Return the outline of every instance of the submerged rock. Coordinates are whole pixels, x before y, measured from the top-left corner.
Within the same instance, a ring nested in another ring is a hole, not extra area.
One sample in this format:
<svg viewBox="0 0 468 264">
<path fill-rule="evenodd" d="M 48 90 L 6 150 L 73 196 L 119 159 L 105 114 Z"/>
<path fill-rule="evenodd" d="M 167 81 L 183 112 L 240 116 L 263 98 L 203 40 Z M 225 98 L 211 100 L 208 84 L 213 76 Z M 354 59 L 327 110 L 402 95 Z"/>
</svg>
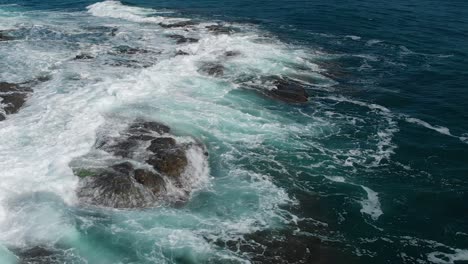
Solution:
<svg viewBox="0 0 468 264">
<path fill-rule="evenodd" d="M 241 53 L 238 51 L 228 51 L 223 54 L 227 57 L 232 57 L 239 56 Z"/>
<path fill-rule="evenodd" d="M 218 77 L 224 75 L 224 69 L 225 69 L 223 65 L 216 63 L 207 63 L 200 68 L 200 71 L 209 75 L 212 76 Z"/>
<path fill-rule="evenodd" d="M 134 48 L 129 46 L 122 45 L 113 48 L 114 52 L 118 54 L 125 54 L 129 55 L 142 54 L 150 53 L 150 51 L 145 49 L 138 48 Z"/>
<path fill-rule="evenodd" d="M 183 35 L 174 34 L 173 35 L 169 35 L 169 38 L 176 40 L 176 44 L 193 43 L 195 43 L 199 41 L 199 40 L 194 38 L 182 36 Z"/>
<path fill-rule="evenodd" d="M 94 59 L 95 57 L 89 54 L 82 53 L 77 55 L 76 55 L 74 59 L 75 60 L 83 60 Z"/>
<path fill-rule="evenodd" d="M 28 97 L 32 92 L 32 88 L 22 86 L 17 84 L 2 82 L 0 82 L 0 122 L 6 118 L 6 115 L 17 113 L 22 106 L 23 106 L 26 101 Z"/>
<path fill-rule="evenodd" d="M 221 25 L 217 24 L 219 25 L 214 25 L 206 26 L 206 27 L 209 31 L 214 33 L 215 34 L 229 34 L 234 33 L 234 30 L 232 28 L 225 26 Z"/>
<path fill-rule="evenodd" d="M 183 56 L 188 55 L 190 54 L 186 52 L 181 50 L 179 50 L 176 52 L 176 56 Z"/>
<path fill-rule="evenodd" d="M 276 78 L 273 82 L 276 87 L 266 93 L 272 97 L 277 98 L 284 101 L 294 103 L 304 103 L 308 101 L 309 96 L 304 87 L 299 82 L 288 79 L 282 78 Z"/>
<path fill-rule="evenodd" d="M 230 249 L 235 251 L 245 253 L 253 263 L 295 264 L 303 263 L 306 264 L 356 263 L 352 257 L 343 254 L 335 249 L 325 246 L 319 238 L 313 237 L 307 235 L 295 234 L 291 231 L 285 230 L 265 230 L 245 235 L 243 239 L 225 242 L 225 245 Z M 216 244 L 223 245 L 222 241 L 216 241 Z"/>
<path fill-rule="evenodd" d="M 273 76 L 265 78 L 259 85 L 258 83 L 252 84 L 248 84 L 248 86 L 266 95 L 266 96 L 290 103 L 304 103 L 308 101 L 309 96 L 306 90 L 304 85 L 299 82 L 286 77 Z"/>
<path fill-rule="evenodd" d="M 7 41 L 14 40 L 14 38 L 6 33 L 6 31 L 0 31 L 0 41 Z"/>
<path fill-rule="evenodd" d="M 167 193 L 167 184 L 180 189 L 179 196 L 183 194 L 185 200 L 190 193 L 191 186 L 187 185 L 190 180 L 185 179 L 195 173 L 188 170 L 190 164 L 187 151 L 196 149 L 205 159 L 205 151 L 203 145 L 191 143 L 180 143 L 169 134 L 170 128 L 166 125 L 155 122 L 149 122 L 137 120 L 119 134 L 121 136 L 99 139 L 95 147 L 113 155 L 115 160 L 112 164 L 89 168 L 84 167 L 74 169 L 74 174 L 80 177 L 80 187 L 77 193 L 82 202 L 90 204 L 116 208 L 135 208 L 155 206 L 163 200 Z M 206 164 L 198 164 L 198 166 L 206 166 Z"/>
<path fill-rule="evenodd" d="M 178 28 L 190 26 L 196 25 L 196 23 L 192 21 L 180 21 L 182 22 L 170 23 L 160 23 L 159 25 L 164 28 Z"/>
</svg>

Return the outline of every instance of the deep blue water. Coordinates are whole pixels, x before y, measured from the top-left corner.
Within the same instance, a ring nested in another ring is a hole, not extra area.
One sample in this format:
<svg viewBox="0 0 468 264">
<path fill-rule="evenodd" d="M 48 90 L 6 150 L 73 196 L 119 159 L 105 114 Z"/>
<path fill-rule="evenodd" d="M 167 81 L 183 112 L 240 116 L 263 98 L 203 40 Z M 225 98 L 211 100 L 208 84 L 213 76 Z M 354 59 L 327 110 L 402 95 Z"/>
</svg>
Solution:
<svg viewBox="0 0 468 264">
<path fill-rule="evenodd" d="M 164 1 L 133 0 L 121 2 L 123 6 L 168 11 L 164 16 L 189 18 L 198 21 L 219 21 L 242 25 L 242 31 L 251 32 L 260 39 L 245 44 L 233 42 L 245 54 L 263 53 L 261 57 L 228 66 L 233 75 L 222 81 L 183 81 L 174 85 L 186 91 L 196 85 L 193 96 L 208 104 L 159 100 L 148 88 L 134 91 L 136 99 L 139 92 L 149 97 L 128 102 L 123 99 L 107 112 L 128 112 L 135 103 L 149 108 L 142 111 L 174 126 L 180 135 L 190 135 L 202 140 L 209 147 L 211 187 L 196 192 L 186 207 L 134 213 L 111 213 L 110 219 L 94 222 L 94 212 L 83 212 L 75 206 L 61 205 L 63 196 L 54 186 L 45 189 L 61 197 L 51 211 L 65 211 L 82 238 L 65 239 L 58 233 L 51 243 L 46 234 L 31 238 L 25 234 L 12 244 L 10 232 L 2 229 L 0 241 L 7 249 L 40 244 L 44 241 L 53 247 L 72 248 L 73 254 L 64 256 L 62 261 L 101 263 L 105 259 L 111 263 L 215 263 L 232 262 L 253 261 L 250 252 L 229 248 L 227 241 L 259 231 L 273 236 L 279 230 L 297 230 L 302 243 L 320 238 L 324 247 L 340 257 L 324 257 L 324 263 L 461 263 L 468 258 L 468 2 L 423 0 L 369 1 L 247 1 L 186 1 L 178 0 Z M 90 15 L 86 7 L 99 1 L 0 1 L 0 28 L 33 28 L 16 34 L 30 40 L 51 41 L 49 49 L 57 49 L 57 55 L 48 55 L 47 41 L 42 48 L 33 43 L 24 47 L 43 52 L 16 58 L 11 50 L 20 51 L 23 46 L 1 48 L 0 81 L 28 80 L 41 72 L 51 73 L 53 78 L 50 88 L 44 86 L 44 94 L 32 100 L 31 107 L 46 97 L 51 108 L 61 105 L 49 98 L 56 92 L 73 96 L 68 105 L 81 98 L 61 83 L 65 75 L 82 69 L 60 63 L 52 65 L 57 56 L 76 53 L 80 42 L 96 45 L 113 43 L 93 35 L 72 35 L 71 24 L 84 25 L 99 23 L 125 28 L 129 37 L 122 40 L 137 45 L 158 48 L 159 39 L 136 41 L 140 29 L 146 34 L 159 25 L 106 15 Z M 222 96 L 217 93 L 238 80 L 242 74 L 275 74 L 276 71 L 308 80 L 309 103 L 302 105 L 283 104 L 243 89 L 228 89 Z M 22 152 L 14 145 L 1 149 L 7 155 L 19 155 L 14 159 L 0 164 L 2 171 L 20 172 Z M 210 238 L 203 250 L 188 244 L 167 241 L 184 232 L 190 233 L 190 239 Z M 17 116 L 0 125 L 0 133 L 13 133 L 28 123 Z M 312 70 L 296 61 L 297 56 L 321 68 L 308 77 Z M 76 84 L 76 92 L 82 87 L 99 87 L 100 80 Z M 258 174 L 268 177 L 267 185 L 256 185 L 257 180 L 248 178 Z M 156 229 L 178 231 L 182 233 L 156 232 L 150 236 L 133 235 Z M 24 115 L 39 123 L 47 119 L 45 114 L 36 117 L 25 109 Z M 35 223 L 27 222 L 15 227 L 27 232 L 42 232 L 27 226 Z M 239 168 L 246 172 L 239 177 L 239 187 L 231 173 Z M 10 139 L 25 142 L 36 136 L 28 134 Z M 60 178 L 63 170 L 47 171 L 48 177 Z M 162 114 L 153 113 L 157 107 L 174 107 L 174 112 L 165 109 Z M 92 250 L 93 245 L 111 252 L 106 256 Z M 70 110 L 71 117 L 86 108 L 84 104 Z M 124 98 L 127 94 L 112 85 L 116 97 Z M 43 158 L 45 166 L 53 167 L 55 160 Z M 28 67 L 28 61 L 37 59 L 45 61 Z M 11 188 L 17 183 L 8 181 L 0 187 Z M 116 74 L 100 68 L 100 76 Z M 20 187 L 18 193 L 26 195 L 30 190 Z M 133 214 L 140 226 L 131 226 Z M 97 94 L 85 100 L 98 100 L 102 95 Z M 233 111 L 224 113 L 218 106 L 227 107 Z M 274 195 L 281 190 L 289 198 Z M 252 215 L 255 221 L 241 222 Z M 111 84 L 103 77 L 103 86 Z M 155 73 L 169 67 L 162 65 Z M 216 43 L 206 47 L 217 49 Z"/>
</svg>

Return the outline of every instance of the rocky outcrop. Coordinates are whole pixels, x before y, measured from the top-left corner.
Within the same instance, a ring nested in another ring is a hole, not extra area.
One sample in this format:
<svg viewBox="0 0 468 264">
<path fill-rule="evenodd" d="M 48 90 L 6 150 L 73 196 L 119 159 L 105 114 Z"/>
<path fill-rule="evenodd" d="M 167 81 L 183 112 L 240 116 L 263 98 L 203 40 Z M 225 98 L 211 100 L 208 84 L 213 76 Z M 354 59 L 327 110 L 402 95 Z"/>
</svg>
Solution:
<svg viewBox="0 0 468 264">
<path fill-rule="evenodd" d="M 163 202 L 168 195 L 167 188 L 176 189 L 180 195 L 176 202 L 187 198 L 192 187 L 188 183 L 193 172 L 192 168 L 189 172 L 190 162 L 187 151 L 196 150 L 202 157 L 206 151 L 203 146 L 195 142 L 187 143 L 181 143 L 170 134 L 170 127 L 160 123 L 137 120 L 129 126 L 116 137 L 106 137 L 98 139 L 96 143 L 96 149 L 105 151 L 114 157 L 109 165 L 94 167 L 82 167 L 74 168 L 74 172 L 80 179 L 80 187 L 78 191 L 78 196 L 84 203 L 115 208 L 137 208 L 154 206 Z M 197 164 L 202 167 L 207 164 Z"/>
<path fill-rule="evenodd" d="M 30 87 L 26 87 L 22 85 L 4 82 L 0 82 L 0 122 L 6 118 L 6 115 L 17 113 L 27 100 L 28 96 L 32 93 L 32 89 Z"/>
</svg>

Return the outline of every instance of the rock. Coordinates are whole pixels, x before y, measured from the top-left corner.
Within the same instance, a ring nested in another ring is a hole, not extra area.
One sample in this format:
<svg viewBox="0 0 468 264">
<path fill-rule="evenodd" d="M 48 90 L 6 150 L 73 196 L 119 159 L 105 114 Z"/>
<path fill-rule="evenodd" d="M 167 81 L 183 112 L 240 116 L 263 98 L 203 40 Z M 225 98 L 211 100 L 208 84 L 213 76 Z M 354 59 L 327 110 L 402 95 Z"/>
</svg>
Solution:
<svg viewBox="0 0 468 264">
<path fill-rule="evenodd" d="M 24 87 L 20 85 L 16 84 L 8 83 L 4 82 L 0 82 L 0 121 L 5 119 L 7 115 L 17 113 L 27 100 L 28 96 L 32 93 L 32 89 L 28 87 Z"/>
<path fill-rule="evenodd" d="M 112 28 L 110 32 L 109 33 L 110 36 L 116 36 L 118 29 L 119 28 Z"/>
<path fill-rule="evenodd" d="M 96 58 L 89 54 L 86 54 L 82 53 L 83 54 L 79 54 L 75 56 L 74 60 L 84 60 L 93 59 Z"/>
<path fill-rule="evenodd" d="M 217 34 L 230 34 L 234 32 L 234 30 L 232 28 L 221 25 L 217 24 L 219 25 L 214 25 L 206 26 L 206 27 L 209 31 L 214 33 Z"/>
<path fill-rule="evenodd" d="M 162 149 L 167 150 L 171 150 L 175 148 L 177 143 L 176 143 L 175 139 L 167 137 L 160 137 L 162 138 L 157 138 L 151 141 L 151 144 L 147 149 L 154 153 L 156 153 Z"/>
<path fill-rule="evenodd" d="M 5 32 L 7 31 L 0 31 L 0 41 L 9 41 L 14 40 L 14 38 L 10 36 Z"/>
<path fill-rule="evenodd" d="M 134 171 L 134 177 L 137 182 L 148 188 L 156 195 L 160 194 L 164 189 L 165 191 L 165 183 L 162 177 L 150 171 L 142 169 L 138 169 Z"/>
<path fill-rule="evenodd" d="M 168 126 L 161 123 L 155 122 L 151 122 L 140 120 L 136 120 L 136 122 L 132 124 L 129 128 L 130 133 L 148 133 L 155 132 L 159 134 L 163 134 L 168 133 L 170 132 L 170 128 Z"/>
<path fill-rule="evenodd" d="M 232 57 L 237 56 L 241 54 L 239 51 L 228 51 L 223 54 L 227 57 Z"/>
<path fill-rule="evenodd" d="M 181 50 L 179 50 L 176 52 L 176 56 L 187 55 L 188 55 L 190 54 Z"/>
<path fill-rule="evenodd" d="M 181 21 L 183 22 L 169 23 L 170 24 L 164 23 L 160 23 L 159 25 L 164 28 L 179 28 L 183 27 L 192 26 L 196 24 L 192 21 Z"/>
<path fill-rule="evenodd" d="M 59 252 L 55 250 L 48 249 L 42 246 L 35 246 L 30 248 L 14 249 L 11 250 L 16 254 L 20 261 L 17 263 L 22 264 L 30 263 L 39 264 L 47 264 L 60 263 L 64 260 L 60 260 Z"/>
<path fill-rule="evenodd" d="M 150 51 L 145 49 L 135 48 L 123 45 L 122 46 L 118 46 L 113 48 L 114 52 L 118 54 L 125 54 L 130 55 L 141 54 L 145 54 L 150 52 Z"/>
<path fill-rule="evenodd" d="M 98 175 L 90 177 L 82 178 L 80 182 L 80 187 L 77 194 L 81 200 L 89 204 L 117 208 L 135 208 L 148 206 L 156 202 L 150 191 L 136 184 L 136 182 L 131 176 L 114 170 L 105 170 Z"/>
<path fill-rule="evenodd" d="M 152 165 L 155 170 L 160 172 L 168 176 L 175 177 L 180 177 L 185 170 L 188 163 L 187 156 L 186 158 L 184 147 L 176 144 L 176 141 L 172 138 L 157 138 L 152 141 L 150 146 L 147 149 L 153 153 L 154 153 L 147 161 L 148 164 Z"/>
<path fill-rule="evenodd" d="M 81 201 L 88 204 L 119 208 L 132 208 L 149 207 L 159 204 L 166 194 L 166 182 L 171 182 L 173 186 L 181 189 L 178 195 L 183 197 L 179 201 L 190 194 L 190 186 L 183 186 L 183 177 L 188 177 L 184 172 L 188 169 L 189 161 L 186 153 L 188 149 L 194 148 L 204 152 L 204 146 L 196 141 L 189 143 L 179 143 L 174 138 L 167 135 L 170 131 L 169 127 L 161 123 L 136 120 L 126 129 L 119 133 L 119 136 L 106 137 L 97 141 L 95 147 L 115 156 L 111 159 L 105 158 L 112 161 L 112 165 L 103 165 L 98 168 L 86 168 L 81 161 L 80 168 L 73 169 L 74 173 L 80 178 L 80 187 L 76 193 Z"/>
<path fill-rule="evenodd" d="M 319 264 L 346 263 L 355 263 L 354 259 L 350 256 L 346 256 L 338 251 L 334 249 L 324 246 L 319 238 L 299 234 L 295 234 L 291 231 L 285 230 L 265 230 L 245 235 L 243 240 L 224 242 L 229 249 L 242 252 L 249 256 L 252 263 L 290 264 L 295 263 Z M 216 243 L 223 247 L 222 241 L 216 241 Z"/>
<path fill-rule="evenodd" d="M 173 34 L 174 35 L 169 35 L 169 38 L 176 40 L 176 44 L 193 43 L 195 43 L 199 41 L 198 39 L 187 37 L 181 35 Z"/>
<path fill-rule="evenodd" d="M 275 77 L 272 83 L 277 87 L 268 91 L 267 94 L 272 97 L 279 99 L 286 102 L 295 103 L 304 103 L 308 101 L 309 96 L 304 87 L 299 82 L 289 79 L 285 78 L 281 78 Z"/>
<path fill-rule="evenodd" d="M 212 76 L 218 77 L 223 75 L 224 73 L 224 66 L 220 64 L 214 63 L 207 63 L 200 68 L 200 71 Z"/>
</svg>

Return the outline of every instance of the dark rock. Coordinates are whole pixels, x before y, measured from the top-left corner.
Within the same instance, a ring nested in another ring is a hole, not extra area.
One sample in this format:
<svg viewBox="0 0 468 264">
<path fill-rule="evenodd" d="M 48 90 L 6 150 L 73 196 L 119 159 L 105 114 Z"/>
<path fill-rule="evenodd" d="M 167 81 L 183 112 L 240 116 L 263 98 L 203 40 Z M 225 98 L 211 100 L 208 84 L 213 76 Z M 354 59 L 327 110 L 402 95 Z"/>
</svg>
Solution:
<svg viewBox="0 0 468 264">
<path fill-rule="evenodd" d="M 80 182 L 81 186 L 78 191 L 78 197 L 89 204 L 97 205 L 116 208 L 132 208 L 149 206 L 155 203 L 155 199 L 150 191 L 136 184 L 132 176 L 115 171 L 105 171 L 96 176 L 83 178 Z"/>
<path fill-rule="evenodd" d="M 14 38 L 10 36 L 5 32 L 7 31 L 0 31 L 0 41 L 9 41 L 14 40 Z"/>
<path fill-rule="evenodd" d="M 166 182 L 170 182 L 178 188 L 182 188 L 179 200 L 184 200 L 189 194 L 190 186 L 183 186 L 182 174 L 186 171 L 189 161 L 185 152 L 190 148 L 204 150 L 204 146 L 199 142 L 187 143 L 178 143 L 174 138 L 167 136 L 160 137 L 170 132 L 170 128 L 163 124 L 155 122 L 149 122 L 142 120 L 137 120 L 117 136 L 101 138 L 97 140 L 95 147 L 105 151 L 113 155 L 117 161 L 112 165 L 105 165 L 98 168 L 81 168 L 83 163 L 79 162 L 81 167 L 73 170 L 75 174 L 80 177 L 80 187 L 76 193 L 81 201 L 88 204 L 119 208 L 129 208 L 150 207 L 158 204 L 162 198 L 166 197 Z"/>
<path fill-rule="evenodd" d="M 191 21 L 181 21 L 183 22 L 171 23 L 172 24 L 160 23 L 159 25 L 164 28 L 179 28 L 183 27 L 192 26 L 196 24 L 195 22 Z"/>
<path fill-rule="evenodd" d="M 239 51 L 228 51 L 223 54 L 227 57 L 232 57 L 237 56 L 241 54 Z"/>
<path fill-rule="evenodd" d="M 151 144 L 147 149 L 153 152 L 154 153 L 156 153 L 162 149 L 165 149 L 170 150 L 176 147 L 176 143 L 175 139 L 167 137 L 163 137 L 165 138 L 157 138 L 151 141 Z"/>
<path fill-rule="evenodd" d="M 133 170 L 133 165 L 129 162 L 124 162 L 111 166 L 111 167 L 114 171 L 125 174 L 131 174 L 131 173 Z"/>
<path fill-rule="evenodd" d="M 114 47 L 114 52 L 118 54 L 125 54 L 130 55 L 141 54 L 145 54 L 150 52 L 149 50 L 137 48 L 133 48 L 128 46 L 123 45 L 121 46 Z"/>
<path fill-rule="evenodd" d="M 134 177 L 137 182 L 150 189 L 153 193 L 153 194 L 157 195 L 161 193 L 161 191 L 165 190 L 165 183 L 162 177 L 150 171 L 142 169 L 138 169 L 134 171 Z"/>
<path fill-rule="evenodd" d="M 75 56 L 74 60 L 84 60 L 93 59 L 96 57 L 91 56 L 93 55 L 87 54 L 79 54 Z"/>
<path fill-rule="evenodd" d="M 268 91 L 267 94 L 272 97 L 277 98 L 283 101 L 293 103 L 304 103 L 308 101 L 309 96 L 304 87 L 299 82 L 288 79 L 280 78 L 276 78 L 273 82 L 276 88 Z"/>
<path fill-rule="evenodd" d="M 59 251 L 48 249 L 44 247 L 40 246 L 34 246 L 36 247 L 17 249 L 11 249 L 14 254 L 19 258 L 18 264 L 27 264 L 31 263 L 38 264 L 52 264 L 64 262 L 59 255 Z"/>
<path fill-rule="evenodd" d="M 147 68 L 152 66 L 153 64 L 152 62 L 148 62 L 123 58 L 118 58 L 106 63 L 106 65 L 112 66 L 115 67 L 119 67 L 138 68 Z"/>
<path fill-rule="evenodd" d="M 194 38 L 182 36 L 183 35 L 172 34 L 174 35 L 169 35 L 169 38 L 175 39 L 177 44 L 191 43 L 195 43 L 199 41 L 199 40 Z"/>
<path fill-rule="evenodd" d="M 170 128 L 167 126 L 161 123 L 155 122 L 151 122 L 139 120 L 135 120 L 137 121 L 129 127 L 129 132 L 132 133 L 148 133 L 155 132 L 159 134 L 163 134 L 168 133 L 170 132 Z"/>
<path fill-rule="evenodd" d="M 154 139 L 156 138 L 150 135 L 133 135 L 128 138 L 130 140 L 150 141 Z"/>
<path fill-rule="evenodd" d="M 229 241 L 225 243 L 228 248 L 235 251 L 240 251 L 247 254 L 252 262 L 258 264 L 262 263 L 283 264 L 289 264 L 298 263 L 310 264 L 355 263 L 352 257 L 346 256 L 334 249 L 324 246 L 319 238 L 309 236 L 305 235 L 295 234 L 290 231 L 282 230 L 284 231 L 260 231 L 246 235 L 243 240 L 233 241 Z M 216 243 L 222 246 L 218 240 Z"/>
<path fill-rule="evenodd" d="M 116 34 L 118 30 L 118 28 L 112 28 L 109 34 L 111 36 L 116 36 Z"/>
<path fill-rule="evenodd" d="M 28 96 L 32 93 L 32 89 L 28 87 L 21 86 L 21 85 L 3 82 L 0 82 L 0 98 L 1 98 L 0 102 L 3 106 L 3 111 L 0 112 L 0 121 L 5 119 L 6 115 L 17 113 L 27 100 Z"/>
<path fill-rule="evenodd" d="M 110 151 L 117 156 L 128 158 L 130 158 L 131 157 L 133 152 L 138 145 L 136 141 L 131 139 L 127 139 L 122 141 L 121 141 L 114 145 L 109 148 Z"/>
<path fill-rule="evenodd" d="M 214 63 L 207 63 L 200 68 L 200 71 L 212 76 L 218 77 L 223 75 L 224 73 L 224 66 L 220 64 Z"/>
<path fill-rule="evenodd" d="M 151 142 L 151 144 L 148 148 L 148 150 L 154 153 L 146 162 L 151 165 L 152 165 L 155 170 L 160 172 L 168 176 L 175 177 L 179 177 L 185 170 L 188 163 L 187 156 L 186 158 L 184 147 L 176 144 L 175 140 L 171 138 L 157 138 Z"/>
<path fill-rule="evenodd" d="M 179 50 L 176 52 L 176 56 L 187 55 L 188 55 L 190 54 L 181 50 Z"/>
<path fill-rule="evenodd" d="M 221 25 L 209 25 L 211 26 L 206 26 L 207 29 L 212 32 L 216 34 L 230 34 L 234 32 L 234 30 L 232 28 Z"/>
</svg>

